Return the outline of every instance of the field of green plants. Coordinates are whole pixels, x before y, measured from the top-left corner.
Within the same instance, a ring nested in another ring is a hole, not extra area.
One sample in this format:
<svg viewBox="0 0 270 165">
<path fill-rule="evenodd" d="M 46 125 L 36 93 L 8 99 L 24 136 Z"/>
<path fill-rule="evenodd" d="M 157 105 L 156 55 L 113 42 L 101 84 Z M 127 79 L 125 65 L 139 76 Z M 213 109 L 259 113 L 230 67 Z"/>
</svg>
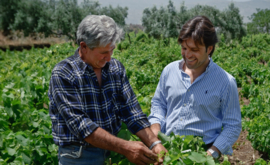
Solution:
<svg viewBox="0 0 270 165">
<path fill-rule="evenodd" d="M 7 165 L 29 164 L 30 165 L 40 164 L 45 165 L 57 164 L 57 151 L 58 147 L 53 143 L 51 132 L 51 121 L 48 112 L 48 98 L 47 94 L 51 72 L 52 68 L 59 62 L 69 56 L 73 55 L 76 48 L 70 43 L 59 45 L 55 45 L 49 48 L 43 49 L 34 49 L 20 52 L 7 50 L 6 52 L 0 51 L 0 152 L 0 164 Z M 255 149 L 265 153 L 270 157 L 270 63 L 268 62 L 270 58 L 270 35 L 264 34 L 252 35 L 243 37 L 241 42 L 233 41 L 229 43 L 225 43 L 222 36 L 213 56 L 213 61 L 235 77 L 242 98 L 249 99 L 250 103 L 246 106 L 241 100 L 242 124 L 244 129 L 249 130 L 248 138 Z M 125 68 L 131 84 L 137 96 L 139 102 L 144 112 L 149 116 L 150 110 L 151 98 L 153 97 L 160 75 L 164 67 L 171 62 L 182 58 L 180 48 L 175 39 L 157 40 L 148 37 L 143 32 L 136 35 L 130 33 L 130 40 L 127 39 L 118 44 L 113 56 L 115 58 L 122 62 Z M 165 164 L 216 164 L 211 160 L 203 155 L 205 153 L 202 149 L 203 143 L 199 138 L 187 137 L 185 141 L 181 141 L 180 136 L 172 135 L 168 137 L 160 135 L 169 151 L 165 158 Z M 111 153 L 112 163 L 124 164 L 128 164 L 127 160 L 120 155 Z M 120 131 L 119 136 L 126 139 L 134 140 L 137 138 L 130 135 L 124 125 L 122 130 Z M 260 160 L 256 163 L 261 164 L 270 164 L 268 160 Z M 182 152 L 189 149 L 192 151 L 185 153 Z M 229 162 L 225 161 L 220 164 L 229 164 Z"/>
</svg>

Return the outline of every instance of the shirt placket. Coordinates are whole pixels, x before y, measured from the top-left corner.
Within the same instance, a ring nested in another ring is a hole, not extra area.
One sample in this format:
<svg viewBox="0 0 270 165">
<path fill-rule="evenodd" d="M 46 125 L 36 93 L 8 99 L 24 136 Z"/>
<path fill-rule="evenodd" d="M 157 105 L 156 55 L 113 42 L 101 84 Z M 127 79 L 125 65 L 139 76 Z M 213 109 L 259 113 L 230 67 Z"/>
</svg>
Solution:
<svg viewBox="0 0 270 165">
<path fill-rule="evenodd" d="M 185 89 L 185 94 L 183 98 L 183 103 L 181 109 L 180 115 L 179 126 L 180 129 L 184 129 L 185 125 L 186 116 L 188 115 L 189 101 L 188 103 L 189 99 L 189 93 L 190 89 L 189 89 L 191 85 L 190 81 L 190 77 L 185 73 L 182 72 L 182 82 L 184 83 Z"/>
</svg>

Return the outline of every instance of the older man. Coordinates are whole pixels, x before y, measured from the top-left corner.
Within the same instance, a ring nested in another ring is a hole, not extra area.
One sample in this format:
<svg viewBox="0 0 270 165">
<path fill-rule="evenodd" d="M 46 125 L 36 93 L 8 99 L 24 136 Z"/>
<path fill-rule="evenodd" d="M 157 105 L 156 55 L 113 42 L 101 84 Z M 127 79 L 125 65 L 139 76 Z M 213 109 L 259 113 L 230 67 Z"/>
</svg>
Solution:
<svg viewBox="0 0 270 165">
<path fill-rule="evenodd" d="M 83 19 L 78 28 L 77 33 L 77 43 L 79 46 L 74 55 L 62 61 L 56 65 L 52 72 L 49 91 L 50 105 L 50 115 L 52 122 L 52 132 L 55 144 L 59 145 L 59 164 L 67 165 L 74 164 L 86 165 L 94 164 L 96 165 L 103 164 L 110 151 L 114 151 L 124 155 L 132 162 L 136 164 L 146 164 L 155 163 L 157 159 L 157 153 L 165 149 L 149 127 L 150 125 L 146 116 L 141 109 L 130 85 L 123 65 L 115 59 L 111 58 L 116 43 L 119 42 L 122 35 L 122 31 L 116 24 L 112 18 L 105 16 L 90 15 Z M 115 137 L 120 130 L 122 121 L 126 123 L 130 131 L 138 136 L 143 142 L 128 141 Z"/>
</svg>

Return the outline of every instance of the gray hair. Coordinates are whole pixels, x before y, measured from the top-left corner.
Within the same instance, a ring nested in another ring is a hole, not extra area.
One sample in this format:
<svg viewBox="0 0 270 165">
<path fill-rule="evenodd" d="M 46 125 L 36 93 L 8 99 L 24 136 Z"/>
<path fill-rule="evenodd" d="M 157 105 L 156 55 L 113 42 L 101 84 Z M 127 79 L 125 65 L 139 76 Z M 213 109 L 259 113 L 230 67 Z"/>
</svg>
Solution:
<svg viewBox="0 0 270 165">
<path fill-rule="evenodd" d="M 111 43 L 112 44 L 116 44 L 116 43 L 121 41 L 121 39 L 123 36 L 123 30 L 117 26 L 117 25 L 113 19 L 105 15 L 87 15 L 82 21 L 79 25 L 77 31 L 77 43 L 79 46 L 81 41 L 85 42 L 87 46 L 91 49 L 101 46 L 105 47 L 107 45 Z"/>
</svg>

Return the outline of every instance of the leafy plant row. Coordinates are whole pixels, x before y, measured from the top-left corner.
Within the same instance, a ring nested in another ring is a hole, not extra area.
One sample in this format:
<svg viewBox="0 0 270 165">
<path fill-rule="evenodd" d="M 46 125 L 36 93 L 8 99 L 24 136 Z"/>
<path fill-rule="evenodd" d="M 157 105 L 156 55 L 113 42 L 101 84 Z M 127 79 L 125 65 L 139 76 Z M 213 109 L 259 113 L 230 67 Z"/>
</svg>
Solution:
<svg viewBox="0 0 270 165">
<path fill-rule="evenodd" d="M 28 51 L 18 52 L 14 51 L 0 52 L 0 126 L 0 164 L 57 164 L 57 151 L 58 147 L 53 143 L 51 132 L 51 121 L 49 117 L 48 110 L 49 101 L 47 94 L 51 71 L 54 66 L 63 59 L 73 54 L 76 48 L 72 47 L 71 44 L 63 44 L 44 49 L 33 49 Z M 241 109 L 243 120 L 243 129 L 247 129 L 249 133 L 248 137 L 255 149 L 265 153 L 270 153 L 269 139 L 270 135 L 270 131 L 268 126 L 270 123 L 270 110 L 269 106 L 270 96 L 270 73 L 269 69 L 270 35 L 260 34 L 253 36 L 247 36 L 243 38 L 241 42 L 233 41 L 230 43 L 224 43 L 222 37 L 213 57 L 213 60 L 219 65 L 236 78 L 237 83 L 240 93 L 242 99 L 248 100 L 249 104 L 241 100 Z M 150 114 L 150 103 L 155 91 L 161 73 L 164 67 L 171 62 L 182 58 L 180 48 L 175 39 L 157 40 L 150 38 L 144 33 L 136 34 L 130 33 L 130 41 L 127 39 L 117 46 L 113 56 L 115 58 L 122 62 L 125 67 L 130 82 L 136 94 L 144 113 Z M 119 133 L 119 137 L 131 140 L 135 140 L 128 131 L 125 126 Z M 123 156 L 113 153 L 112 158 L 117 158 L 115 162 L 127 163 Z M 170 136 L 170 138 L 178 138 L 178 136 Z M 179 141 L 180 146 L 184 141 Z M 165 160 L 169 163 L 169 157 Z M 265 161 L 260 159 L 260 162 Z"/>
</svg>

